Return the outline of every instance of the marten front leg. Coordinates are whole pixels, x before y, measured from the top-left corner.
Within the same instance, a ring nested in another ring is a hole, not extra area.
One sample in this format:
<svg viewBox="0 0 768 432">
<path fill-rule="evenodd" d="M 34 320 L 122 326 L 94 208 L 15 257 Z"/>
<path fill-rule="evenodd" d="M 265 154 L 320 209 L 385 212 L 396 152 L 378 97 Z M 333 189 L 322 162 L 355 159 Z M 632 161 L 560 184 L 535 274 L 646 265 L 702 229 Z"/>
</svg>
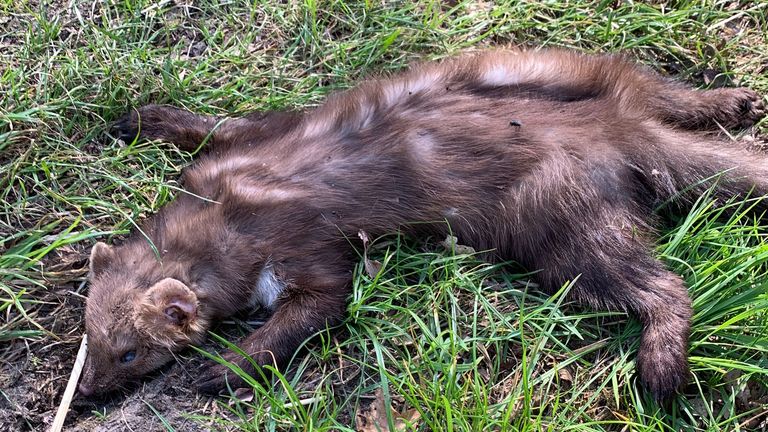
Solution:
<svg viewBox="0 0 768 432">
<path fill-rule="evenodd" d="M 208 147 L 215 146 L 219 151 L 231 145 L 251 144 L 265 139 L 270 136 L 285 133 L 299 123 L 300 114 L 295 112 L 257 112 L 242 118 L 230 118 L 200 115 L 175 107 L 160 105 L 148 105 L 132 110 L 114 124 L 114 129 L 119 137 L 127 143 L 137 138 L 168 141 L 186 151 L 194 151 L 204 145 Z"/>
<path fill-rule="evenodd" d="M 175 107 L 159 105 L 147 105 L 137 109 L 133 109 L 114 124 L 113 128 L 119 138 L 129 143 L 138 137 L 149 140 L 161 140 L 171 142 L 183 150 L 192 151 L 196 149 L 207 140 L 210 141 L 212 131 L 225 119 L 211 116 L 200 115 Z"/>
<path fill-rule="evenodd" d="M 261 327 L 249 335 L 239 346 L 246 353 L 260 366 L 271 365 L 280 368 L 286 366 L 294 354 L 305 340 L 325 328 L 339 324 L 343 320 L 346 307 L 347 289 L 340 289 L 339 285 L 329 286 L 320 286 L 314 285 L 309 288 L 297 286 L 287 288 L 271 318 Z M 198 388 L 202 393 L 217 394 L 228 387 L 234 389 L 245 386 L 244 381 L 225 366 L 211 361 L 198 379 Z M 222 356 L 228 361 L 236 364 L 251 376 L 259 376 L 251 362 L 234 352 L 229 352 Z"/>
</svg>

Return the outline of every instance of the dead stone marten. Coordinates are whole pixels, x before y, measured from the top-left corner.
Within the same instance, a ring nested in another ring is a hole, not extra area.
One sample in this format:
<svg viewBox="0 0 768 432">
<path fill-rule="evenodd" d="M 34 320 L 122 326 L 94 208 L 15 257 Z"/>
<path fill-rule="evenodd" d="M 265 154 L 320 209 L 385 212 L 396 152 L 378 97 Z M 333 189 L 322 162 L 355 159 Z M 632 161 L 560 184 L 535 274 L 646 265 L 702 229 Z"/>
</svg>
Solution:
<svg viewBox="0 0 768 432">
<path fill-rule="evenodd" d="M 236 119 L 211 118 L 170 107 L 149 105 L 132 112 L 116 125 L 123 138 L 163 139 L 189 151 L 204 145 L 203 155 L 182 175 L 186 191 L 142 225 L 142 231 L 117 248 L 98 243 L 91 253 L 91 284 L 85 317 L 90 350 L 80 388 L 83 396 L 106 391 L 171 361 L 173 352 L 202 341 L 213 322 L 257 304 L 272 311 L 270 319 L 239 344 L 258 364 L 285 364 L 305 338 L 343 319 L 356 255 L 349 243 L 361 230 L 373 237 L 395 232 L 441 238 L 450 230 L 464 244 L 495 252 L 489 259 L 514 260 L 534 271 L 541 288 L 550 291 L 579 276 L 570 296 L 592 308 L 628 311 L 644 324 L 637 364 L 642 383 L 659 399 L 669 396 L 688 379 L 686 352 L 692 306 L 682 279 L 653 257 L 651 250 L 658 221 L 652 209 L 671 198 L 683 210 L 710 186 L 704 179 L 720 176 L 716 194 L 722 199 L 768 193 L 768 158 L 749 153 L 702 131 L 751 125 L 765 114 L 759 95 L 745 87 L 699 91 L 663 78 L 617 56 L 591 56 L 565 51 L 491 51 L 418 66 L 398 76 L 366 81 L 354 89 L 332 95 L 323 106 L 303 112 L 259 113 Z M 199 389 L 210 393 L 243 383 L 213 363 L 200 374 Z M 253 373 L 251 364 L 232 352 L 224 357 Z"/>
</svg>

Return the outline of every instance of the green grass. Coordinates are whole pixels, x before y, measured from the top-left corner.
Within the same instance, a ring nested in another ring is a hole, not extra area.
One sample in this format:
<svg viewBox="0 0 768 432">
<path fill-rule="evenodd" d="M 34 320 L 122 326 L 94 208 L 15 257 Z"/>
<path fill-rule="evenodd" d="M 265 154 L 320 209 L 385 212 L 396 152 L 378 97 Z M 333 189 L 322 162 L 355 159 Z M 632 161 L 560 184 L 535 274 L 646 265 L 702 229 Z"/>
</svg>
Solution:
<svg viewBox="0 0 768 432">
<path fill-rule="evenodd" d="M 267 2 L 151 2 L 125 0 L 113 2 L 0 1 L 0 344 L 0 358 L 18 363 L 18 353 L 35 358 L 55 343 L 72 351 L 81 329 L 87 251 L 96 240 L 123 234 L 174 197 L 179 172 L 192 158 L 168 144 L 139 142 L 122 145 L 108 135 L 109 124 L 130 108 L 151 102 L 173 104 L 201 112 L 234 115 L 256 110 L 295 108 L 317 105 L 333 89 L 348 87 L 367 75 L 399 70 L 412 60 L 440 58 L 464 49 L 508 44 L 570 47 L 592 52 L 623 51 L 661 71 L 701 85 L 737 82 L 768 94 L 768 3 L 723 1 L 631 2 L 459 2 L 454 6 L 432 2 L 327 1 Z M 757 430 L 768 410 L 768 298 L 764 284 L 768 270 L 767 227 L 738 211 L 734 217 L 717 218 L 723 207 L 704 199 L 658 242 L 658 254 L 688 281 L 695 308 L 690 355 L 693 384 L 667 406 L 658 406 L 640 390 L 633 371 L 640 325 L 620 314 L 597 313 L 566 304 L 567 280 L 561 293 L 550 298 L 525 287 L 529 276 L 514 266 L 494 266 L 395 237 L 379 240 L 371 253 L 385 265 L 376 278 L 358 270 L 348 320 L 339 333 L 326 333 L 295 361 L 293 368 L 269 387 L 257 387 L 255 400 L 221 405 L 215 420 L 207 412 L 190 413 L 202 422 L 212 422 L 224 430 L 355 430 L 356 419 L 375 398 L 376 389 L 396 411 L 419 410 L 415 430 L 697 430 Z M 766 143 L 765 122 L 752 133 L 736 139 Z M 50 390 L 52 402 L 64 387 L 67 373 L 59 373 Z M 153 401 L 146 401 L 167 429 L 177 428 Z"/>
</svg>

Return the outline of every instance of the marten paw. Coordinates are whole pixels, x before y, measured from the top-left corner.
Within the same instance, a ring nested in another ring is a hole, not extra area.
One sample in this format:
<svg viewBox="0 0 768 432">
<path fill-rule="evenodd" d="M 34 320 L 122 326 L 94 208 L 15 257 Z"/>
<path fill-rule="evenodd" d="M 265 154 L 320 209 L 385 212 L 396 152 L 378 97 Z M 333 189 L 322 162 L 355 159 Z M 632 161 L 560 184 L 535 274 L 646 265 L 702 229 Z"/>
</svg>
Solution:
<svg viewBox="0 0 768 432">
<path fill-rule="evenodd" d="M 139 138 L 148 139 L 164 139 L 166 134 L 163 129 L 163 125 L 167 124 L 171 113 L 175 110 L 174 108 L 151 104 L 136 109 L 132 109 L 112 125 L 112 130 L 117 137 L 127 143 L 129 143 Z"/>
<path fill-rule="evenodd" d="M 723 102 L 723 107 L 729 111 L 730 118 L 724 119 L 727 127 L 747 128 L 753 125 L 766 116 L 766 108 L 761 96 L 756 92 L 748 88 L 734 88 L 732 89 L 721 89 L 726 92 Z"/>
<path fill-rule="evenodd" d="M 214 361 L 209 361 L 204 366 L 196 382 L 197 387 L 199 392 L 212 395 L 217 395 L 224 391 L 230 389 L 234 390 L 239 388 L 250 387 L 232 368 Z M 253 376 L 257 374 L 250 361 L 233 352 L 228 352 L 222 356 L 226 361 L 235 365 L 244 373 Z"/>
<path fill-rule="evenodd" d="M 112 130 L 116 137 L 125 142 L 128 143 L 132 142 L 140 137 L 140 117 L 139 110 L 133 109 L 116 121 L 112 126 Z"/>
</svg>

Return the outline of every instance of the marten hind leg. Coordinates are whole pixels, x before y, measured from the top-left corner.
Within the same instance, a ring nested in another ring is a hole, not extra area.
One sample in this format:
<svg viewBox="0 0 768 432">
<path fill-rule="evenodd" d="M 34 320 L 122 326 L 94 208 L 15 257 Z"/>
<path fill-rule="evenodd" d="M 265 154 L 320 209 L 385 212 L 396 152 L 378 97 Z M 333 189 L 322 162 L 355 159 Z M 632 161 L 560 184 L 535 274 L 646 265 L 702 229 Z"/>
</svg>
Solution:
<svg viewBox="0 0 768 432">
<path fill-rule="evenodd" d="M 760 95 L 749 88 L 722 88 L 707 90 L 699 90 L 686 83 L 666 78 L 647 68 L 611 56 L 597 58 L 591 68 L 603 89 L 601 94 L 615 99 L 622 108 L 631 111 L 640 112 L 665 122 L 687 129 L 716 129 L 721 126 L 727 128 L 741 128 L 751 126 L 764 117 L 766 113 L 765 105 Z"/>
<path fill-rule="evenodd" d="M 535 258 L 535 267 L 542 270 L 538 275 L 543 287 L 556 288 L 567 280 L 579 278 L 569 294 L 578 302 L 599 309 L 626 311 L 639 319 L 643 327 L 639 351 L 637 355 L 637 368 L 641 382 L 659 401 L 667 398 L 688 380 L 687 352 L 690 323 L 692 312 L 691 301 L 682 279 L 666 269 L 661 262 L 652 257 L 650 248 L 635 236 L 630 217 L 626 220 L 606 212 L 603 217 L 572 225 L 559 235 L 549 237 L 551 241 L 544 250 L 529 251 Z"/>
<path fill-rule="evenodd" d="M 213 146 L 220 150 L 232 145 L 251 144 L 265 139 L 274 134 L 285 133 L 297 123 L 298 112 L 257 112 L 241 118 L 230 118 L 201 115 L 182 109 L 170 106 L 151 104 L 132 110 L 114 124 L 113 128 L 122 140 L 129 142 L 137 138 L 168 141 L 186 151 L 195 151 L 204 146 L 209 147 Z"/>
<path fill-rule="evenodd" d="M 755 92 L 747 88 L 725 88 L 709 90 L 698 90 L 687 84 L 665 78 L 650 69 L 616 55 L 589 56 L 569 51 L 527 52 L 508 56 L 501 61 L 489 56 L 483 66 L 491 72 L 481 76 L 487 77 L 484 84 L 530 86 L 540 93 L 548 93 L 557 98 L 566 97 L 577 100 L 596 97 L 613 100 L 621 110 L 652 117 L 679 127 L 691 129 L 716 129 L 718 125 L 729 128 L 750 126 L 765 116 L 766 110 L 762 98 Z M 500 68 L 498 62 L 506 60 L 507 64 Z M 506 71 L 507 75 L 501 75 L 496 71 Z"/>
<path fill-rule="evenodd" d="M 721 126 L 727 128 L 737 128 L 751 126 L 766 115 L 765 105 L 760 95 L 748 88 L 723 88 L 708 90 L 699 90 L 685 83 L 663 77 L 648 68 L 626 61 L 622 57 L 610 56 L 602 56 L 590 60 L 590 67 L 586 68 L 601 88 L 600 94 L 617 100 L 621 108 L 631 111 L 640 112 L 676 126 L 689 129 L 716 129 Z"/>
<path fill-rule="evenodd" d="M 761 97 L 753 90 L 746 88 L 723 88 L 708 90 L 685 90 L 682 85 L 675 83 L 660 89 L 659 93 L 649 97 L 649 106 L 655 116 L 662 120 L 690 129 L 703 128 L 714 128 L 721 126 L 728 129 L 749 127 L 756 123 L 766 115 L 766 109 Z"/>
</svg>

